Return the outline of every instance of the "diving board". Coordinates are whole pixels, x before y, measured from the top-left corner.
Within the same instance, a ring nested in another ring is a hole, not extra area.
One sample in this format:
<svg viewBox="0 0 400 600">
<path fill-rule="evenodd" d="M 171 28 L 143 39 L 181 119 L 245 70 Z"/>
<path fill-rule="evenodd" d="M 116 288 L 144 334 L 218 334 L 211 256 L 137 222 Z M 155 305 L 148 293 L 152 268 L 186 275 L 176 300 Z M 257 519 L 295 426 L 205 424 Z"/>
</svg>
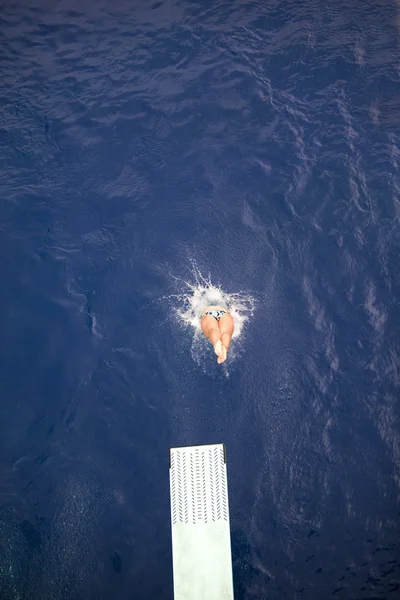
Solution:
<svg viewBox="0 0 400 600">
<path fill-rule="evenodd" d="M 226 460 L 225 448 L 222 443 L 196 446 L 170 448 L 170 487 L 174 590 L 174 600 L 233 600 L 233 588 Z"/>
</svg>

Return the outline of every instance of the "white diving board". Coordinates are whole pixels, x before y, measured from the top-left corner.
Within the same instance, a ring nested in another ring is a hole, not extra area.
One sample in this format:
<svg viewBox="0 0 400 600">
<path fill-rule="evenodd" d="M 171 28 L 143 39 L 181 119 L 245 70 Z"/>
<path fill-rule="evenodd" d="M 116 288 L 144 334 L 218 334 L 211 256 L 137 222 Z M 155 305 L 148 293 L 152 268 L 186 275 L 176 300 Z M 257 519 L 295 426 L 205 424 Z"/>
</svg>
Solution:
<svg viewBox="0 0 400 600">
<path fill-rule="evenodd" d="M 225 446 L 220 444 L 170 448 L 170 489 L 173 561 L 174 600 L 233 600 L 231 548 Z"/>
</svg>

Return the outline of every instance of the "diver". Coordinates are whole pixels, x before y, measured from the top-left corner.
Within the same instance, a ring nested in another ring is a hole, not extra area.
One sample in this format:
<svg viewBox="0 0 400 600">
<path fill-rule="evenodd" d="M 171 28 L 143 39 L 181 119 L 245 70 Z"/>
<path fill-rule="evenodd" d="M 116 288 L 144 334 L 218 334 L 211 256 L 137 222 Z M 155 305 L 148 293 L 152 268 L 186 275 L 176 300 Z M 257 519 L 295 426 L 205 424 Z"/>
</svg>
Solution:
<svg viewBox="0 0 400 600">
<path fill-rule="evenodd" d="M 217 362 L 220 364 L 226 360 L 229 347 L 234 329 L 234 320 L 228 308 L 219 306 L 211 305 L 203 308 L 200 314 L 201 329 L 203 333 L 210 341 L 214 347 L 214 351 L 217 356 Z"/>
</svg>

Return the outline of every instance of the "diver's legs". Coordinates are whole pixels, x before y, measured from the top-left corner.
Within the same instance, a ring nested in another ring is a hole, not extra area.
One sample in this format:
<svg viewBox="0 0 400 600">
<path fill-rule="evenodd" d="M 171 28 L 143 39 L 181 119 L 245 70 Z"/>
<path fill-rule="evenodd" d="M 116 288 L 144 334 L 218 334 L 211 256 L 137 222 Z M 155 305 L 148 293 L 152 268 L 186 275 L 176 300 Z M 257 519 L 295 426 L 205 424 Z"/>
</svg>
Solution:
<svg viewBox="0 0 400 600">
<path fill-rule="evenodd" d="M 225 314 L 220 320 L 218 324 L 221 334 L 221 340 L 224 347 L 228 350 L 231 340 L 232 335 L 234 331 L 234 324 L 233 317 L 229 314 Z"/>
<path fill-rule="evenodd" d="M 201 320 L 201 327 L 204 335 L 209 339 L 212 344 L 214 348 L 215 353 L 220 357 L 222 353 L 221 334 L 218 324 L 215 318 L 210 315 L 204 315 Z M 218 363 L 219 359 L 218 357 Z"/>
<path fill-rule="evenodd" d="M 221 335 L 221 340 L 223 345 L 228 351 L 229 347 L 231 340 L 231 334 L 227 333 L 225 333 Z"/>
</svg>

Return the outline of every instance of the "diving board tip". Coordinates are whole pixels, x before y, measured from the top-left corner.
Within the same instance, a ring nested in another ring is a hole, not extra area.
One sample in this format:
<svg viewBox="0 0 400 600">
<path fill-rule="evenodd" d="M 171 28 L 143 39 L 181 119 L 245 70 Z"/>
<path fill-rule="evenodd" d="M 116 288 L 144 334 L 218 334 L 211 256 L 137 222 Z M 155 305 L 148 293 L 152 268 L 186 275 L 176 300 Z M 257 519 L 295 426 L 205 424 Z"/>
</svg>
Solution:
<svg viewBox="0 0 400 600">
<path fill-rule="evenodd" d="M 174 600 L 233 600 L 232 568 L 226 459 L 225 444 L 207 444 L 198 446 L 176 447 L 170 449 L 170 487 L 174 593 Z"/>
</svg>

